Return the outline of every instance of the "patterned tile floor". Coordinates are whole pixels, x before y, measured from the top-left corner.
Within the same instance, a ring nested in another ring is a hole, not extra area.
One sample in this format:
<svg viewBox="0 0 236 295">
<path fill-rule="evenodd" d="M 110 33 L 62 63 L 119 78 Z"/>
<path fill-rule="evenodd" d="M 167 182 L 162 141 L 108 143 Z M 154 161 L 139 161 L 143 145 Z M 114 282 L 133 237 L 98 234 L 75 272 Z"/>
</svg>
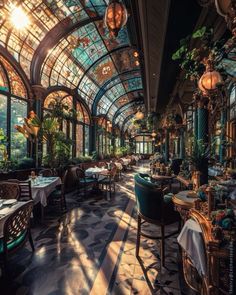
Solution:
<svg viewBox="0 0 236 295">
<path fill-rule="evenodd" d="M 152 286 L 152 292 L 146 281 L 143 270 L 135 256 L 136 234 L 136 216 L 133 178 L 134 172 L 130 172 L 123 175 L 123 180 L 117 183 L 117 193 L 110 201 L 105 198 L 88 197 L 84 202 L 74 193 L 67 196 L 68 212 L 61 217 L 55 207 L 49 207 L 46 212 L 44 225 L 34 225 L 32 231 L 36 250 L 33 254 L 28 245 L 15 256 L 9 260 L 9 277 L 7 282 L 0 279 L 0 295 L 15 295 L 59 295 L 64 294 L 73 295 L 82 294 L 106 295 L 157 294 L 180 294 L 178 266 L 177 262 L 178 248 L 175 237 L 168 239 L 166 246 L 166 268 L 160 269 L 159 250 L 158 242 L 142 238 L 140 252 L 148 278 Z M 145 173 L 146 168 L 141 166 L 136 169 Z M 158 231 L 158 228 L 146 228 L 151 231 Z"/>
</svg>

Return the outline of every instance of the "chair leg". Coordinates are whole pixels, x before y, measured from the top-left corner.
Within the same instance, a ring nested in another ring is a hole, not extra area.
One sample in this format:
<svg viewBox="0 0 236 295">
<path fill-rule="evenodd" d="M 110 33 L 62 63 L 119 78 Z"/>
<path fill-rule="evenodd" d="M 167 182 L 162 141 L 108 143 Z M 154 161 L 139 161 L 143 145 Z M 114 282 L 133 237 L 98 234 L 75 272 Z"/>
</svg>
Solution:
<svg viewBox="0 0 236 295">
<path fill-rule="evenodd" d="M 110 198 L 111 200 L 112 194 L 112 185 L 110 181 L 109 188 Z"/>
<path fill-rule="evenodd" d="M 32 251 L 35 251 L 34 245 L 31 233 L 30 229 L 29 231 L 29 235 L 28 233 L 29 237 L 29 239 L 30 245 L 32 249 Z"/>
<path fill-rule="evenodd" d="M 137 235 L 136 250 L 136 256 L 138 259 L 139 255 L 140 242 L 141 234 L 141 218 L 138 213 L 137 226 Z"/>
<path fill-rule="evenodd" d="M 161 266 L 164 267 L 165 267 L 165 226 L 163 225 L 161 225 Z"/>
</svg>

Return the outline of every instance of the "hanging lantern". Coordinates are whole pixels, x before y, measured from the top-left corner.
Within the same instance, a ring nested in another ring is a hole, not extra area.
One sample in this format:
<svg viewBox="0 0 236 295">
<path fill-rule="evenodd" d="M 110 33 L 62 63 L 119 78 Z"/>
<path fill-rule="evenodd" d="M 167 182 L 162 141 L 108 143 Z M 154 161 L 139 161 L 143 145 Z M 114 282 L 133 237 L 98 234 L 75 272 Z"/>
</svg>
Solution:
<svg viewBox="0 0 236 295">
<path fill-rule="evenodd" d="M 118 0 L 110 0 L 110 2 L 106 10 L 104 20 L 105 24 L 109 30 L 112 37 L 117 37 L 119 32 L 122 27 L 126 24 L 128 16 L 126 7 L 125 6 L 125 5 Z"/>
<path fill-rule="evenodd" d="M 139 110 L 135 115 L 135 118 L 138 120 L 142 120 L 144 117 L 144 113 Z"/>
<path fill-rule="evenodd" d="M 154 130 L 151 135 L 151 136 L 155 138 L 157 134 L 156 133 Z"/>
<path fill-rule="evenodd" d="M 207 94 L 217 89 L 217 84 L 224 82 L 219 72 L 213 69 L 212 61 L 209 57 L 209 59 L 206 64 L 206 70 L 199 80 L 198 85 L 199 89 L 205 94 Z"/>
</svg>

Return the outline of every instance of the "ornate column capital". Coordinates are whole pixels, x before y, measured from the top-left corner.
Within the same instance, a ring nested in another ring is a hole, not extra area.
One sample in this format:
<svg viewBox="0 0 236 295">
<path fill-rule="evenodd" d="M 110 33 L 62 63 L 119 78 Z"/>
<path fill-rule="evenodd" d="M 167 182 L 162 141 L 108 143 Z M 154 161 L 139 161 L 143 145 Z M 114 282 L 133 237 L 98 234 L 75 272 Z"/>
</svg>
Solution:
<svg viewBox="0 0 236 295">
<path fill-rule="evenodd" d="M 32 89 L 35 101 L 36 100 L 43 100 L 43 99 L 45 95 L 47 90 L 46 89 L 46 88 L 41 85 L 32 85 Z"/>
</svg>

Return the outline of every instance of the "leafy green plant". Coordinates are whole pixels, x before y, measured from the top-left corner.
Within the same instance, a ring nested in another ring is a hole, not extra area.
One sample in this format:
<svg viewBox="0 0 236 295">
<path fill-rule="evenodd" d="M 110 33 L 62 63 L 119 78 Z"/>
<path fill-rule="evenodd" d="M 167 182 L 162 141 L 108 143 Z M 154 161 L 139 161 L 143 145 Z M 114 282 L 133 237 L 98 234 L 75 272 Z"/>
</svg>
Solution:
<svg viewBox="0 0 236 295">
<path fill-rule="evenodd" d="M 201 171 L 203 167 L 205 167 L 211 157 L 211 147 L 202 140 L 198 140 L 194 139 L 193 147 L 193 151 L 191 157 L 190 155 L 190 160 L 193 165 L 194 165 L 195 169 Z"/>
<path fill-rule="evenodd" d="M 208 28 L 204 26 L 196 31 L 191 35 L 189 35 L 185 38 L 180 40 L 180 46 L 176 52 L 172 56 L 172 60 L 180 60 L 179 66 L 185 71 L 185 78 L 193 80 L 199 79 L 203 73 L 205 69 L 204 62 L 210 55 L 214 56 L 214 60 L 215 62 L 220 59 L 220 56 L 224 55 L 224 50 L 223 46 L 225 41 L 221 40 L 215 41 L 213 37 L 214 37 L 213 30 L 212 28 Z M 197 47 L 193 47 L 191 41 L 196 40 Z"/>
</svg>

